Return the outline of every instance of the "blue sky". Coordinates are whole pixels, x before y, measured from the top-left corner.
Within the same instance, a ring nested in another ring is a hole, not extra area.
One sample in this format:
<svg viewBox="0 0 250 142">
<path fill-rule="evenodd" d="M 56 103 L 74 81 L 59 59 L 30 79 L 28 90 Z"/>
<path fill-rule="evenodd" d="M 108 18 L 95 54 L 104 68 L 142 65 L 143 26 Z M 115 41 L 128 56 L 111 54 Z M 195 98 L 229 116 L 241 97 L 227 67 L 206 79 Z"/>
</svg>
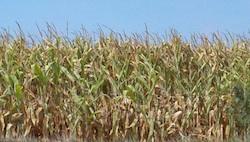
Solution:
<svg viewBox="0 0 250 142">
<path fill-rule="evenodd" d="M 159 35 L 163 35 L 171 29 L 175 29 L 186 38 L 190 37 L 190 34 L 197 33 L 204 33 L 208 35 L 214 32 L 228 32 L 225 30 L 238 34 L 247 33 L 249 32 L 250 18 L 250 0 L 226 0 L 203 0 L 205 1 L 197 0 L 125 0 L 71 0 L 18 0 L 6 0 L 1 2 L 0 9 L 0 27 L 4 28 L 11 31 L 18 31 L 18 27 L 15 21 L 17 21 L 21 26 L 24 32 L 38 35 L 37 23 L 41 29 L 46 29 L 46 22 L 54 24 L 58 31 L 66 34 L 67 22 L 69 32 L 73 32 L 81 30 L 82 26 L 90 33 L 96 32 L 100 26 L 104 31 L 108 32 L 106 26 L 117 32 L 134 33 L 143 33 L 145 30 L 145 25 L 146 23 L 149 33 L 158 33 Z"/>
</svg>

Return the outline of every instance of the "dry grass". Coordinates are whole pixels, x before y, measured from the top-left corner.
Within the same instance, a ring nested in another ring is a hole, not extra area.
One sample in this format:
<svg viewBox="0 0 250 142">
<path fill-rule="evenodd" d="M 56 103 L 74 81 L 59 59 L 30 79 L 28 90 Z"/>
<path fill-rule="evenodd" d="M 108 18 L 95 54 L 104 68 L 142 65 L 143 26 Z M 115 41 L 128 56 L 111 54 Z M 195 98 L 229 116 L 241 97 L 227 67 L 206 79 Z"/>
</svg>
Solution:
<svg viewBox="0 0 250 142">
<path fill-rule="evenodd" d="M 192 44 L 183 42 L 179 35 L 172 32 L 165 41 L 147 34 L 143 37 L 135 33 L 133 37 L 112 33 L 107 37 L 100 31 L 99 41 L 95 42 L 84 33 L 77 34 L 73 40 L 69 40 L 67 37 L 59 36 L 53 28 L 49 26 L 49 31 L 40 35 L 41 42 L 39 44 L 28 42 L 22 32 L 14 38 L 4 31 L 0 36 L 0 126 L 0 137 L 7 139 L 13 137 L 34 137 L 41 140 L 49 140 L 72 137 L 80 141 L 101 141 L 129 140 L 146 141 L 167 141 L 179 139 L 185 141 L 192 140 L 207 141 L 214 140 L 218 141 L 229 140 L 233 137 L 246 137 L 249 127 L 250 113 L 249 103 L 250 91 L 250 58 L 249 43 L 247 38 L 238 37 L 238 40 L 232 38 L 230 47 L 221 40 L 218 35 L 213 35 L 213 41 L 209 41 L 206 37 L 200 36 L 201 40 L 200 45 L 194 37 Z"/>
</svg>

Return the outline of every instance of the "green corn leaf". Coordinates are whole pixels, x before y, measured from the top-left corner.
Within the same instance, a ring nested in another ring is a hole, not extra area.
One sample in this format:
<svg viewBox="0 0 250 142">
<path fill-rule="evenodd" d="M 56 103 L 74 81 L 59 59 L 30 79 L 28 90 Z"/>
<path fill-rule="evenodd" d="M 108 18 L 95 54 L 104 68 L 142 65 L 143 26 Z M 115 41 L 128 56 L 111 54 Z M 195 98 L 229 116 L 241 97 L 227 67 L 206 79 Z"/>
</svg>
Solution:
<svg viewBox="0 0 250 142">
<path fill-rule="evenodd" d="M 148 122 L 150 126 L 149 134 L 148 137 L 148 141 L 152 141 L 153 133 L 154 133 L 154 129 L 155 125 L 154 127 L 155 121 L 156 120 L 152 119 L 148 121 Z"/>
<path fill-rule="evenodd" d="M 15 87 L 15 92 L 18 100 L 21 100 L 23 97 L 23 93 L 20 85 L 18 84 L 16 84 Z"/>
<path fill-rule="evenodd" d="M 53 68 L 53 80 L 55 84 L 57 84 L 59 79 L 60 71 L 60 64 L 55 62 L 54 61 Z"/>
<path fill-rule="evenodd" d="M 128 92 L 123 92 L 127 94 L 127 96 L 129 96 L 136 105 L 137 107 L 143 115 L 147 122 L 148 122 L 148 118 L 144 110 L 142 109 L 140 104 L 138 103 L 137 98 L 131 91 L 135 92 L 139 92 L 137 91 L 136 90 L 132 85 L 130 85 L 126 86 L 130 89 Z"/>
<path fill-rule="evenodd" d="M 0 82 L 4 84 L 3 85 L 7 86 L 9 84 L 9 80 L 8 75 L 4 73 L 5 72 L 1 70 L 0 73 L 0 77 L 3 78 L 4 82 L 5 83 L 2 82 Z"/>
<path fill-rule="evenodd" d="M 47 85 L 48 81 L 48 80 L 47 76 L 43 73 L 40 67 L 36 64 L 34 64 L 33 66 L 32 64 L 33 71 L 34 69 L 35 74 L 37 74 L 40 80 L 43 85 Z"/>
<path fill-rule="evenodd" d="M 77 79 L 79 82 L 81 79 L 81 77 L 77 70 L 74 70 L 73 73 L 74 75 Z"/>
<path fill-rule="evenodd" d="M 148 84 L 142 75 L 137 71 L 134 72 L 134 73 L 136 76 L 140 81 L 147 89 L 148 90 L 150 90 L 150 88 Z"/>
<path fill-rule="evenodd" d="M 14 75 L 10 75 L 10 79 L 13 81 L 14 85 L 14 86 L 18 84 L 19 84 L 19 82 L 16 76 Z"/>
<path fill-rule="evenodd" d="M 74 77 L 70 74 L 68 70 L 63 66 L 60 67 L 60 68 L 63 73 L 73 82 L 75 81 Z"/>
<path fill-rule="evenodd" d="M 132 101 L 136 103 L 137 101 L 133 93 L 130 91 L 131 90 L 134 90 L 134 87 L 132 85 L 128 85 L 128 88 L 131 89 L 129 90 L 124 91 L 123 93 L 130 97 L 132 100 Z"/>
<path fill-rule="evenodd" d="M 14 91 L 16 96 L 18 100 L 21 100 L 23 96 L 23 93 L 21 87 L 17 78 L 15 75 L 10 75 L 10 77 L 14 84 Z"/>
<path fill-rule="evenodd" d="M 77 95 L 75 87 L 73 87 L 70 91 L 73 99 L 76 104 L 78 105 L 78 108 L 76 112 L 77 112 L 81 109 L 79 108 L 82 108 L 85 114 L 88 114 L 88 108 L 85 104 L 84 101 L 85 103 L 85 99 L 83 98 L 81 98 Z"/>
<path fill-rule="evenodd" d="M 84 64 L 85 66 L 85 61 L 83 57 L 80 61 L 80 66 L 81 64 L 80 68 L 81 66 L 81 77 L 84 78 L 85 76 L 85 69 Z"/>
<path fill-rule="evenodd" d="M 104 82 L 104 79 L 100 79 L 102 80 L 98 80 L 97 83 L 92 86 L 89 92 L 91 94 L 97 90 Z"/>
</svg>

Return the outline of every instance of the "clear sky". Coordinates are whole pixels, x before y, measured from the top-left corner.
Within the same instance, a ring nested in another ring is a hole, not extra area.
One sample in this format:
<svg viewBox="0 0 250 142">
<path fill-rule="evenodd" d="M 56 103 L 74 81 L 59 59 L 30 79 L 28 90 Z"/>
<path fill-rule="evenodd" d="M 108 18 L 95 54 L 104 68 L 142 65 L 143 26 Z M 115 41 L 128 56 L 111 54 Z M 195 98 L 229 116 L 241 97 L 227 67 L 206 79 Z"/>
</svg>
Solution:
<svg viewBox="0 0 250 142">
<path fill-rule="evenodd" d="M 190 0 L 93 0 L 12 0 L 2 0 L 0 6 L 0 27 L 11 31 L 19 29 L 15 21 L 19 23 L 25 33 L 38 34 L 37 23 L 41 29 L 46 29 L 46 22 L 54 24 L 58 31 L 66 34 L 67 22 L 69 32 L 73 32 L 81 30 L 82 26 L 90 33 L 96 32 L 100 26 L 104 31 L 108 31 L 108 29 L 104 27 L 106 26 L 117 32 L 134 33 L 143 33 L 145 30 L 145 25 L 146 23 L 149 33 L 158 33 L 159 35 L 163 35 L 171 29 L 176 29 L 179 33 L 188 38 L 192 33 L 201 33 L 210 34 L 213 32 L 228 32 L 225 30 L 238 34 L 249 34 L 250 24 L 250 0 Z"/>
</svg>

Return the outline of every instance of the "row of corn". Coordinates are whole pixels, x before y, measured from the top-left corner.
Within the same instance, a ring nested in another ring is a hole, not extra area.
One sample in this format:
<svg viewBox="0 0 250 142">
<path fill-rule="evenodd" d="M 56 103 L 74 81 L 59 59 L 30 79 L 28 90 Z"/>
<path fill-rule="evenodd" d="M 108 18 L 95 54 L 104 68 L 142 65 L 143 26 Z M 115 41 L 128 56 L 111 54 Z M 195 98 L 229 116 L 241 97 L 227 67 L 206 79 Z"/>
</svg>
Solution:
<svg viewBox="0 0 250 142">
<path fill-rule="evenodd" d="M 130 37 L 112 33 L 108 36 L 100 35 L 98 41 L 93 41 L 91 37 L 87 37 L 79 34 L 72 40 L 51 32 L 46 37 L 41 35 L 41 41 L 36 44 L 28 40 L 23 34 L 13 37 L 3 32 L 0 37 L 0 138 L 18 137 L 22 136 L 26 137 L 31 136 L 41 139 L 46 138 L 53 139 L 59 137 L 74 137 L 80 140 L 98 140 L 109 141 L 121 138 L 130 138 L 140 141 L 162 141 L 191 138 L 202 140 L 220 140 L 247 136 L 250 122 L 250 58 L 249 43 L 247 39 L 243 40 L 238 39 L 232 40 L 230 46 L 221 40 L 218 35 L 213 35 L 213 41 L 209 41 L 206 37 L 201 37 L 200 43 L 196 42 L 188 43 L 183 41 L 179 35 L 172 33 L 166 41 L 162 40 L 156 41 L 157 38 L 150 38 L 150 34 L 143 37 L 137 34 Z"/>
</svg>

